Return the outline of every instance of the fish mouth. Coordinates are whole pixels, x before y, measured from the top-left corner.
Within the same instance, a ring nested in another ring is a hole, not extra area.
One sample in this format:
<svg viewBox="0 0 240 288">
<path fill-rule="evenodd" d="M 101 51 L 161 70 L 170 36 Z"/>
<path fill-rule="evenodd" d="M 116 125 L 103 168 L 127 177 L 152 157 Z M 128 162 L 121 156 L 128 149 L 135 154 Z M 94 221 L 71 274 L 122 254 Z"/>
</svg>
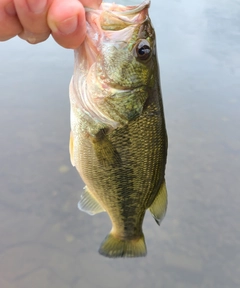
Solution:
<svg viewBox="0 0 240 288">
<path fill-rule="evenodd" d="M 87 30 L 86 37 L 84 43 L 77 50 L 76 55 L 80 54 L 79 58 L 80 57 L 85 57 L 88 68 L 95 62 L 97 58 L 102 52 L 100 42 L 107 41 L 114 42 L 118 43 L 119 47 L 130 41 L 134 30 L 138 27 L 144 24 L 143 23 L 149 19 L 148 13 L 148 9 L 150 6 L 150 0 L 144 0 L 141 4 L 133 6 L 126 6 L 120 5 L 113 3 L 102 3 L 98 9 L 89 8 L 85 8 L 86 12 L 86 16 Z"/>
</svg>

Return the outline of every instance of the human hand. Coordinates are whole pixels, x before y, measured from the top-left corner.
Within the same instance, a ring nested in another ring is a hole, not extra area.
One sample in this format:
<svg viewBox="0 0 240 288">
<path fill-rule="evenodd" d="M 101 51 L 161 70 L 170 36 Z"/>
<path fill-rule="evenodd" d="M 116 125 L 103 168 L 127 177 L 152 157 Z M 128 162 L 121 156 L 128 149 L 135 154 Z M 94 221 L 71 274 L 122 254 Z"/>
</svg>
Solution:
<svg viewBox="0 0 240 288">
<path fill-rule="evenodd" d="M 82 1 L 74 0 L 0 0 L 0 41 L 5 41 L 17 35 L 21 38 L 28 41 L 29 43 L 34 44 L 41 42 L 47 39 L 51 33 L 57 43 L 66 48 L 77 48 L 82 42 L 84 40 L 86 28 L 84 6 L 94 8 L 98 8 L 102 1 L 100 0 L 80 0 Z"/>
</svg>

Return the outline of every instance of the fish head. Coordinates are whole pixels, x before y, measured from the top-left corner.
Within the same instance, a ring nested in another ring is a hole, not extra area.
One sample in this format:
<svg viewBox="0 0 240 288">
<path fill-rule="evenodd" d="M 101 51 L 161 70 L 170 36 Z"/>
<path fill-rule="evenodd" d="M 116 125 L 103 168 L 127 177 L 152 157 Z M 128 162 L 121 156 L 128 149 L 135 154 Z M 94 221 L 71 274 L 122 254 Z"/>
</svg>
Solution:
<svg viewBox="0 0 240 288">
<path fill-rule="evenodd" d="M 115 4 L 103 3 L 98 10 L 86 8 L 87 32 L 86 39 L 80 47 L 75 50 L 75 68 L 70 91 L 70 99 L 72 89 L 72 97 L 86 114 L 96 121 L 106 124 L 115 128 L 126 123 L 139 115 L 141 112 L 150 90 L 155 85 L 157 73 L 157 65 L 155 33 L 148 14 L 149 1 L 145 1 L 137 6 L 124 6 Z"/>
</svg>

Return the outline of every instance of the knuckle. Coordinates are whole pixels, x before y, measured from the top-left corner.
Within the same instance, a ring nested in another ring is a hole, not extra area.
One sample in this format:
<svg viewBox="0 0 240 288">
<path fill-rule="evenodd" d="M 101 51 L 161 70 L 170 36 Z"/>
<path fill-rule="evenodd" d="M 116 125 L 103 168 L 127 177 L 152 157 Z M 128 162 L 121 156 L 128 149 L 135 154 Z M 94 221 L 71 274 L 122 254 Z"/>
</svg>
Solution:
<svg viewBox="0 0 240 288">
<path fill-rule="evenodd" d="M 6 41 L 14 37 L 16 35 L 12 36 L 5 36 L 1 35 L 0 38 L 0 40 L 1 42 Z"/>
</svg>

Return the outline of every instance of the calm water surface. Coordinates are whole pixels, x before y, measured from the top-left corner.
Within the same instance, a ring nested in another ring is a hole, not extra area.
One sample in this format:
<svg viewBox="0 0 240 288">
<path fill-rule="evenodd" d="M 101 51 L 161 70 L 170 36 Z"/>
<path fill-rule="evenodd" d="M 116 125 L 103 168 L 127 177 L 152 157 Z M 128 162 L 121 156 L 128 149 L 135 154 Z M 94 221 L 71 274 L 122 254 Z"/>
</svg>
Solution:
<svg viewBox="0 0 240 288">
<path fill-rule="evenodd" d="M 110 222 L 106 213 L 91 217 L 77 210 L 77 204 L 83 184 L 74 168 L 70 164 L 68 152 L 69 118 L 68 84 L 73 70 L 73 58 L 72 51 L 61 48 L 50 39 L 44 43 L 32 46 L 16 38 L 0 45 L 0 162 L 0 288 L 72 288 L 83 287 L 96 288 L 146 287 L 179 288 L 235 288 L 240 287 L 240 136 L 240 0 L 162 1 L 153 0 L 150 13 L 158 36 L 158 51 L 161 68 L 161 78 L 169 140 L 169 154 L 166 174 L 169 197 L 168 214 L 159 229 L 148 212 L 145 218 L 144 227 L 149 256 L 139 259 L 123 259 L 111 260 L 98 255 L 98 247 L 110 228 Z"/>
</svg>

